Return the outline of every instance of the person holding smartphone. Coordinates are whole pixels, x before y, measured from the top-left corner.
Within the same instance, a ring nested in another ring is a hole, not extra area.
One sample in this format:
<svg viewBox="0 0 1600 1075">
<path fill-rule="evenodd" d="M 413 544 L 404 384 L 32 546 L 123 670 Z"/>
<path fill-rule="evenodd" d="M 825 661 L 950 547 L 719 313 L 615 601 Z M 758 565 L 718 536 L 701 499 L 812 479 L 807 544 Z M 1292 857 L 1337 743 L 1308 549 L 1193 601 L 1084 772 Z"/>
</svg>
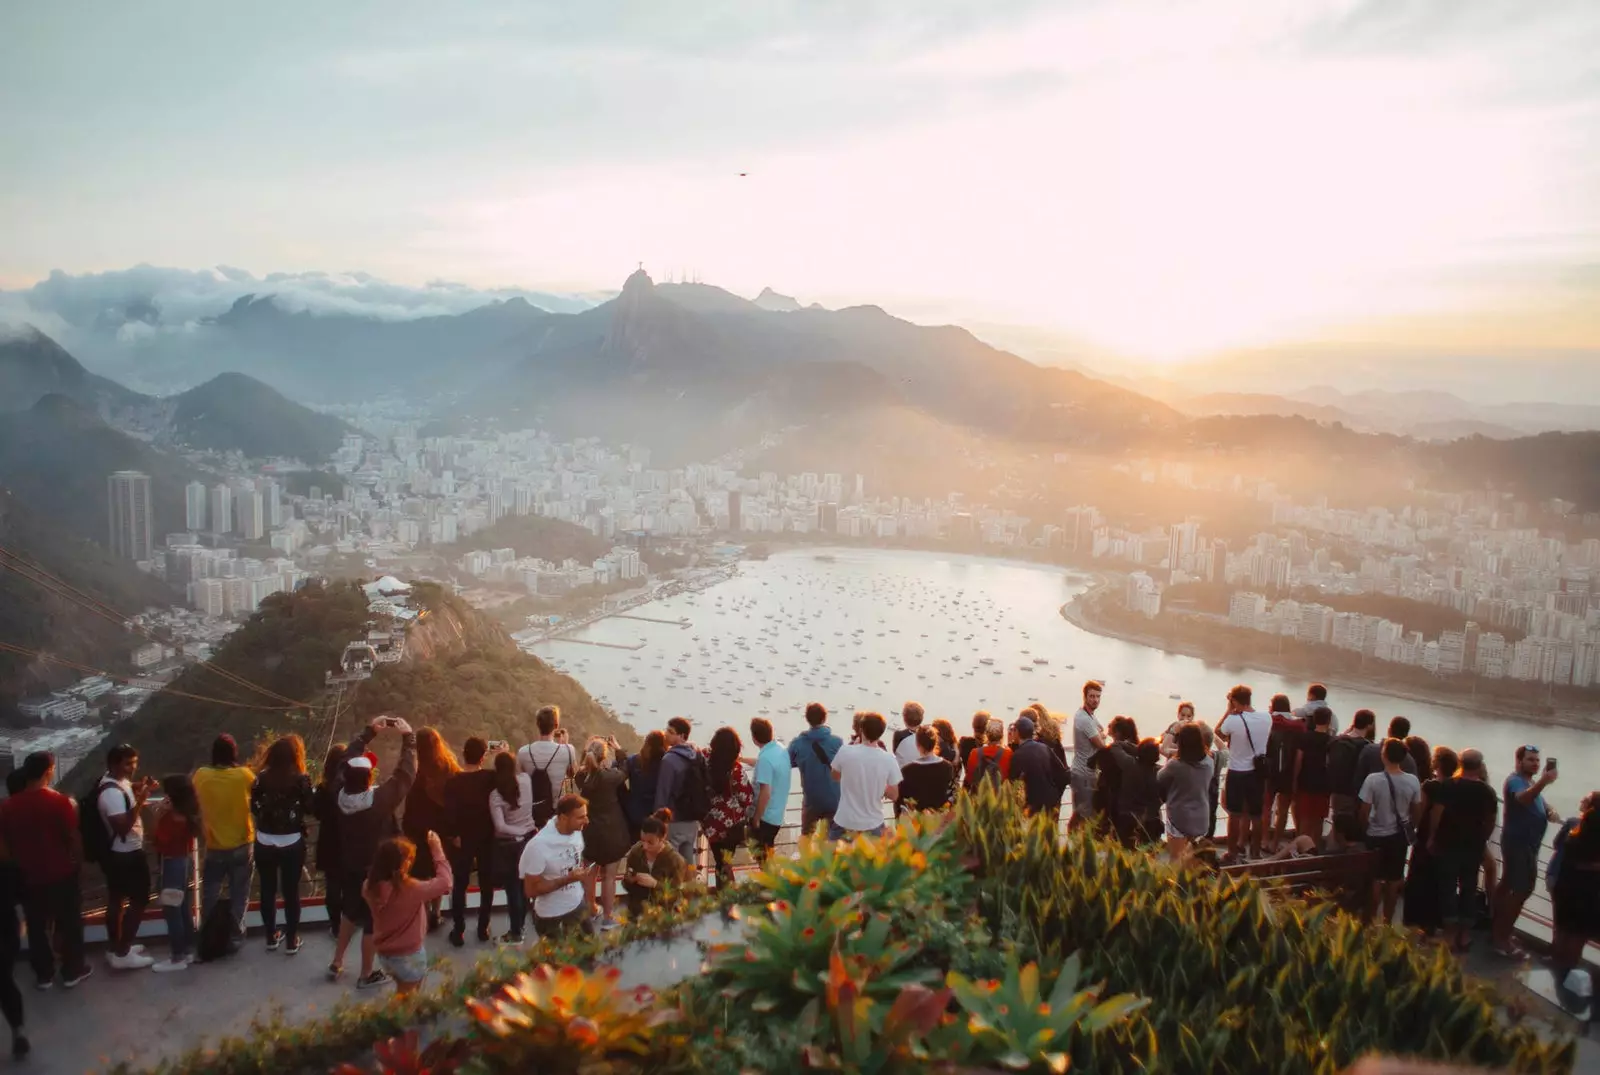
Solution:
<svg viewBox="0 0 1600 1075">
<path fill-rule="evenodd" d="M 1557 760 L 1552 757 L 1542 761 L 1537 745 L 1518 746 L 1515 755 L 1515 766 L 1503 784 L 1503 817 L 1501 839 L 1502 874 L 1494 896 L 1491 929 L 1491 948 L 1496 954 L 1506 958 L 1525 959 L 1527 954 L 1513 940 L 1514 927 L 1526 900 L 1536 886 L 1538 871 L 1538 854 L 1550 821 L 1560 822 L 1561 818 L 1543 797 L 1542 791 L 1557 780 Z"/>
</svg>

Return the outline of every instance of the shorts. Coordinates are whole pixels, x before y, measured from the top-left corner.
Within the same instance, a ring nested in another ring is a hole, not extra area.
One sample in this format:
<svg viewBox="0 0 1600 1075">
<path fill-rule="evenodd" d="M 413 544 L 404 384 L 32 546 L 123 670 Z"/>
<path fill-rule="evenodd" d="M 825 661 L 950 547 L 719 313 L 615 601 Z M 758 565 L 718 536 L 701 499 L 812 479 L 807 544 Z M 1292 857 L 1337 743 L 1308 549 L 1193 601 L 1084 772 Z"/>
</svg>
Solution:
<svg viewBox="0 0 1600 1075">
<path fill-rule="evenodd" d="M 410 984 L 420 983 L 427 975 L 429 968 L 427 953 L 425 947 L 411 953 L 395 955 L 380 954 L 378 958 L 382 968 L 399 983 Z"/>
<path fill-rule="evenodd" d="M 782 826 L 778 823 L 771 823 L 763 821 L 757 821 L 753 838 L 763 848 L 770 850 L 774 848 Z"/>
<path fill-rule="evenodd" d="M 1404 880 L 1407 855 L 1409 844 L 1404 834 L 1399 832 L 1387 835 L 1375 836 L 1369 834 L 1366 841 L 1368 847 L 1377 852 L 1378 858 L 1375 873 L 1375 880 L 1387 882 L 1398 882 Z"/>
<path fill-rule="evenodd" d="M 1503 868 L 1501 880 L 1510 892 L 1521 897 L 1529 896 L 1536 887 L 1538 872 L 1537 849 L 1513 844 L 1509 846 L 1502 842 L 1501 853 Z"/>
<path fill-rule="evenodd" d="M 1091 816 L 1093 795 L 1096 787 L 1098 774 L 1096 770 L 1073 767 L 1070 771 L 1070 783 L 1072 799 L 1072 816 L 1076 818 Z"/>
<path fill-rule="evenodd" d="M 1190 840 L 1196 840 L 1206 835 L 1206 824 L 1202 821 L 1197 827 L 1197 831 L 1191 832 L 1184 832 L 1182 827 L 1175 823 L 1169 815 L 1165 824 L 1166 836 L 1170 839 L 1180 838 Z"/>
<path fill-rule="evenodd" d="M 586 897 L 578 906 L 568 913 L 551 918 L 540 917 L 535 913 L 534 920 L 535 930 L 540 938 L 553 938 L 575 929 L 589 931 L 591 910 Z"/>
<path fill-rule="evenodd" d="M 879 837 L 885 832 L 884 824 L 869 830 L 845 830 L 830 820 L 828 826 L 828 840 L 833 841 L 851 839 L 858 834 L 862 834 L 872 837 Z"/>
<path fill-rule="evenodd" d="M 365 874 L 351 874 L 344 875 L 342 884 L 343 902 L 341 906 L 341 917 L 360 929 L 370 932 L 373 923 L 371 909 L 361 892 L 366 879 Z"/>
<path fill-rule="evenodd" d="M 1358 814 L 1359 801 L 1356 796 L 1338 793 L 1330 793 L 1329 800 L 1332 817 L 1349 816 L 1354 816 Z"/>
<path fill-rule="evenodd" d="M 1317 818 L 1326 819 L 1330 808 L 1330 797 L 1329 793 L 1307 792 L 1297 792 L 1294 797 L 1294 806 L 1297 816 L 1307 819 Z"/>
<path fill-rule="evenodd" d="M 1252 770 L 1233 771 L 1229 770 L 1224 787 L 1224 808 L 1229 815 L 1259 815 L 1263 806 L 1263 792 L 1261 778 Z"/>
</svg>

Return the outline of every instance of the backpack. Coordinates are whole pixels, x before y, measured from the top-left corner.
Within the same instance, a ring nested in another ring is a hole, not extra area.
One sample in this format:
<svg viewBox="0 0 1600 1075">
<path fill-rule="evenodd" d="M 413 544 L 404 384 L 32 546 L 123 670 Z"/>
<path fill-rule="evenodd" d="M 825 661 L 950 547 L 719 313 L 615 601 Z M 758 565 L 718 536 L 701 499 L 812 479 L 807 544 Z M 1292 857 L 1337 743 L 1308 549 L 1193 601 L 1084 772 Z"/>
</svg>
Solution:
<svg viewBox="0 0 1600 1075">
<path fill-rule="evenodd" d="M 1328 786 L 1333 793 L 1353 796 L 1359 793 L 1356 783 L 1358 764 L 1361 752 L 1367 742 L 1363 737 L 1342 735 L 1333 738 L 1328 748 L 1327 761 Z"/>
<path fill-rule="evenodd" d="M 708 767 L 704 755 L 695 750 L 694 760 L 689 762 L 673 806 L 673 819 L 679 821 L 702 821 L 710 811 L 711 799 Z"/>
<path fill-rule="evenodd" d="M 231 911 L 231 896 L 220 897 L 204 920 L 196 937 L 195 955 L 199 962 L 210 962 L 235 954 L 237 949 L 234 944 L 233 932 L 237 923 Z"/>
<path fill-rule="evenodd" d="M 1002 782 L 1002 774 L 999 759 L 999 753 L 989 754 L 980 747 L 978 760 L 975 771 L 972 785 L 974 791 L 980 789 L 986 782 L 995 787 L 999 787 Z"/>
<path fill-rule="evenodd" d="M 1276 725 L 1269 734 L 1266 755 L 1267 760 L 1266 771 L 1268 778 L 1282 790 L 1293 777 L 1295 752 L 1298 744 L 1299 730 L 1291 725 Z"/>
<path fill-rule="evenodd" d="M 548 771 L 557 756 L 561 756 L 565 744 L 558 744 L 543 767 L 534 766 L 531 744 L 522 748 L 526 752 L 530 769 L 531 801 L 532 816 L 536 827 L 541 828 L 553 817 L 556 798 L 555 790 Z"/>
<path fill-rule="evenodd" d="M 116 788 L 123 794 L 129 812 L 135 808 L 131 796 L 116 782 L 102 778 L 92 790 L 77 800 L 78 824 L 82 842 L 85 861 L 93 862 L 102 866 L 109 860 L 112 853 L 113 839 L 109 826 L 99 811 L 99 797 L 106 788 Z"/>
</svg>

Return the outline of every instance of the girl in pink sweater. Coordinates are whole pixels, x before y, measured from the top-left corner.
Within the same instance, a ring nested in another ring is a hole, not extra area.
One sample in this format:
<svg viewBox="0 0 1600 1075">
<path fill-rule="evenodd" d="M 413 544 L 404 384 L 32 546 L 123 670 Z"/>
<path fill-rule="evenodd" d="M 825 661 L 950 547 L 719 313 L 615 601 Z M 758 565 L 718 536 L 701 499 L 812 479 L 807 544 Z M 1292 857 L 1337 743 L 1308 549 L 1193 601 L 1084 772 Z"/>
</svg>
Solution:
<svg viewBox="0 0 1600 1075">
<path fill-rule="evenodd" d="M 427 839 L 434 866 L 434 877 L 420 882 L 409 875 L 417 849 L 410 840 L 400 837 L 388 838 L 378 848 L 361 893 L 372 911 L 375 946 L 382 967 L 395 981 L 397 994 L 409 993 L 420 987 L 429 970 L 425 942 L 427 904 L 451 891 L 453 877 L 438 835 L 430 830 Z"/>
</svg>

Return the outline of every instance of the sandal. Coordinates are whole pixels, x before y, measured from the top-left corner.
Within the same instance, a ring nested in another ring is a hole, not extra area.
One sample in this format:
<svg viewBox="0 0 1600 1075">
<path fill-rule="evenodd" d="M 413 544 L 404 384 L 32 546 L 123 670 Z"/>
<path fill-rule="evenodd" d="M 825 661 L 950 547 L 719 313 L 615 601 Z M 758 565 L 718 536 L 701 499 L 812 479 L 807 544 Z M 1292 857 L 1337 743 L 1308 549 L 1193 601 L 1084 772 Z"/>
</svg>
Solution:
<svg viewBox="0 0 1600 1075">
<path fill-rule="evenodd" d="M 329 963 L 327 971 L 329 981 L 337 981 L 342 975 L 344 971 L 343 965 L 337 962 Z"/>
</svg>

